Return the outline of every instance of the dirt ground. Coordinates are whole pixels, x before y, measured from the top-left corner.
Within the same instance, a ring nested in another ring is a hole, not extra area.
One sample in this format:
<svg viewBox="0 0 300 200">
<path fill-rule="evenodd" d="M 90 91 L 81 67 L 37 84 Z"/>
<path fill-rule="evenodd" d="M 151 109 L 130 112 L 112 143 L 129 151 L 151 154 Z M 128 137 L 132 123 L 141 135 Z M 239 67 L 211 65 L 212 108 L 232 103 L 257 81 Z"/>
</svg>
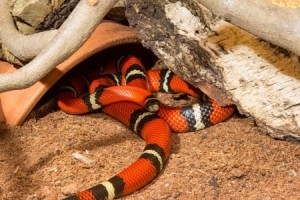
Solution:
<svg viewBox="0 0 300 200">
<path fill-rule="evenodd" d="M 0 188 L 0 199 L 24 199 L 28 200 L 37 199 L 59 199 L 70 193 L 90 187 L 105 179 L 109 178 L 138 158 L 144 147 L 143 141 L 118 122 L 99 112 L 78 116 L 66 114 L 59 110 L 55 110 L 38 119 L 32 118 L 28 119 L 23 126 L 11 127 L 1 123 L 0 143 L 1 147 L 0 154 Z M 279 199 L 300 199 L 299 181 L 300 167 L 300 145 L 294 143 L 276 140 L 262 133 L 250 119 L 234 116 L 230 120 L 215 126 L 193 133 L 174 134 L 172 154 L 163 172 L 148 186 L 122 199 Z M 72 153 L 79 153 L 89 159 L 87 164 L 72 157 Z"/>
<path fill-rule="evenodd" d="M 49 200 L 60 199 L 71 193 L 91 187 L 113 176 L 138 158 L 144 147 L 144 142 L 121 124 L 100 112 L 82 115 L 69 115 L 57 109 L 53 101 L 42 103 L 35 115 L 31 115 L 22 126 L 11 127 L 0 122 L 0 194 L 0 199 L 7 200 Z M 252 120 L 236 115 L 225 122 L 203 130 L 192 133 L 174 134 L 172 153 L 164 170 L 153 182 L 144 188 L 122 199 L 134 200 L 183 199 L 246 199 L 257 200 L 280 199 L 300 199 L 300 145 L 291 142 L 276 140 L 261 132 Z M 76 159 L 71 155 L 78 153 L 85 158 L 85 162 Z M 170 100 L 168 95 L 163 101 Z M 187 102 L 180 100 L 179 104 Z"/>
</svg>

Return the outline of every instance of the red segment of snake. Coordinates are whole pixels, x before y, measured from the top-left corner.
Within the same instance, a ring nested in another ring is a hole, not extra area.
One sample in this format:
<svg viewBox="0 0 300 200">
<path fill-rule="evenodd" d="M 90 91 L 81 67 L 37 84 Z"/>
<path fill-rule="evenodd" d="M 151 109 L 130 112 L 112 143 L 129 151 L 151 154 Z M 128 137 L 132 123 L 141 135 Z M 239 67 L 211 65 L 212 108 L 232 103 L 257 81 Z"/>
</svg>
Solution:
<svg viewBox="0 0 300 200">
<path fill-rule="evenodd" d="M 144 109 L 145 101 L 156 101 L 151 94 L 151 92 L 168 92 L 173 93 L 184 92 L 192 96 L 199 98 L 201 95 L 199 91 L 181 79 L 169 70 L 151 70 L 146 72 L 141 61 L 137 58 L 133 56 L 122 57 L 118 62 L 114 61 L 109 63 L 108 71 L 117 74 L 98 76 L 93 75 L 93 79 L 97 77 L 90 85 L 88 94 L 83 95 L 85 86 L 79 80 L 75 78 L 70 81 L 71 85 L 64 87 L 70 90 L 61 91 L 58 95 L 58 104 L 61 109 L 68 113 L 75 114 L 80 114 L 101 108 L 103 112 L 118 120 L 145 140 L 146 144 L 145 148 L 140 158 L 131 165 L 110 179 L 99 184 L 87 190 L 66 198 L 69 200 L 74 199 L 86 200 L 99 199 L 110 199 L 120 197 L 133 192 L 145 186 L 157 176 L 164 166 L 170 154 L 171 148 L 171 130 L 177 132 L 183 132 L 192 131 L 212 125 L 224 120 L 230 116 L 233 112 L 233 107 L 219 107 L 216 102 L 210 99 L 206 102 L 192 105 L 187 107 L 180 108 L 161 105 L 157 113 L 150 112 Z M 118 63 L 117 67 L 111 63 Z"/>
</svg>

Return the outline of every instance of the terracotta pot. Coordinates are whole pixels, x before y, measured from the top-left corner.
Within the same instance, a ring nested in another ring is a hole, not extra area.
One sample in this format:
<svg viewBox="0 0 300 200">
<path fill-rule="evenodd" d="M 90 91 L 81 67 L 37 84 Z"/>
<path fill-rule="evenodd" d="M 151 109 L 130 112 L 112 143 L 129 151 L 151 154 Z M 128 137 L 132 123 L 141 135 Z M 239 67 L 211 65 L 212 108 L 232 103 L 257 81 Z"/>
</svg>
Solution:
<svg viewBox="0 0 300 200">
<path fill-rule="evenodd" d="M 108 48 L 124 44 L 135 43 L 140 43 L 136 32 L 130 28 L 111 21 L 103 21 L 96 29 L 89 39 L 83 44 L 83 46 L 70 57 L 59 65 L 41 80 L 30 87 L 26 89 L 0 93 L 0 120 L 10 125 L 21 125 L 28 115 L 32 110 L 36 104 L 47 91 L 57 81 L 67 72 L 79 63 L 95 54 L 100 52 Z M 0 60 L 0 73 L 3 73 L 16 70 L 14 66 Z"/>
</svg>

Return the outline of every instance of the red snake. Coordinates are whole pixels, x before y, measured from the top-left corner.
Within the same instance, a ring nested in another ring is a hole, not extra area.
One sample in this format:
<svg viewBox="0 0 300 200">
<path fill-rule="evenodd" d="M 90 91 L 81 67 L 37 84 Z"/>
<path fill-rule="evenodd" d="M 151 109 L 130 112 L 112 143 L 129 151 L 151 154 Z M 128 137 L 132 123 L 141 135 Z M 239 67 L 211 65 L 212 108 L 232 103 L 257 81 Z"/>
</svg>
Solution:
<svg viewBox="0 0 300 200">
<path fill-rule="evenodd" d="M 152 92 L 184 93 L 200 99 L 201 92 L 181 79 L 171 71 L 167 69 L 146 71 L 140 59 L 129 54 L 116 61 L 110 61 L 105 68 L 106 73 L 100 74 L 92 70 L 88 72 L 87 76 L 79 75 L 70 79 L 68 82 L 58 94 L 58 106 L 64 111 L 71 114 L 80 114 L 99 109 L 103 112 L 119 121 L 128 127 L 139 136 L 145 140 L 146 144 L 144 150 L 139 159 L 118 174 L 107 180 L 91 188 L 66 198 L 68 200 L 80 200 L 111 199 L 120 197 L 133 192 L 143 187 L 153 180 L 163 168 L 170 155 L 171 147 L 171 138 L 172 132 L 186 132 L 195 131 L 216 124 L 230 117 L 234 111 L 233 106 L 220 107 L 214 100 L 207 98 L 207 101 L 194 104 L 190 106 L 180 107 L 169 107 L 159 102 L 152 94 Z"/>
</svg>

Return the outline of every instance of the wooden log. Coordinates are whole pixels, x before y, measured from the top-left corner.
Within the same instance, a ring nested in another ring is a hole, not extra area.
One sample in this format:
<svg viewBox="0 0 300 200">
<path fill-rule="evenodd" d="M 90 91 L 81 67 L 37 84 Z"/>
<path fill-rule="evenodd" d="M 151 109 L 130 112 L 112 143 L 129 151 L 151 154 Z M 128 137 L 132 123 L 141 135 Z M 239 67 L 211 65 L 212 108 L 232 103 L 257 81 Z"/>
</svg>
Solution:
<svg viewBox="0 0 300 200">
<path fill-rule="evenodd" d="M 300 55 L 300 25 L 299 21 L 300 15 L 300 8 L 292 8 L 282 7 L 274 4 L 267 1 L 255 0 L 250 1 L 248 0 L 232 0 L 228 1 L 220 0 L 195 0 L 211 10 L 214 13 L 225 18 L 225 19 L 238 26 L 265 40 L 289 50 L 299 55 Z"/>
<path fill-rule="evenodd" d="M 131 26 L 138 30 L 143 45 L 151 49 L 172 70 L 183 78 L 199 88 L 223 105 L 232 102 L 236 104 L 239 111 L 247 116 L 252 117 L 262 129 L 275 138 L 300 140 L 300 61 L 299 57 L 283 49 L 273 45 L 227 22 L 213 14 L 196 0 L 178 1 L 150 1 L 128 0 L 126 14 Z M 221 93 L 222 98 L 217 97 Z M 226 96 L 228 100 L 222 100 Z"/>
</svg>

